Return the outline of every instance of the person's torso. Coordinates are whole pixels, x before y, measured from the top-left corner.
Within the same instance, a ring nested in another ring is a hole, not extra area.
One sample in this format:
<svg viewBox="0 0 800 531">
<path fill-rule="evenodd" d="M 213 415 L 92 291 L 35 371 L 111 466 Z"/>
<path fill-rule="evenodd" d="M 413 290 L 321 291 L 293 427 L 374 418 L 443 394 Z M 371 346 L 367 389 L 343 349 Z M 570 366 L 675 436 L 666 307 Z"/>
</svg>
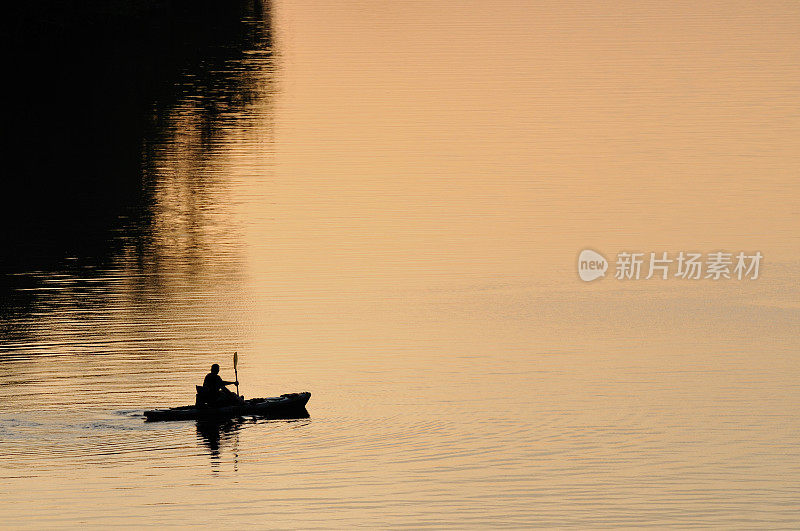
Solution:
<svg viewBox="0 0 800 531">
<path fill-rule="evenodd" d="M 222 381 L 221 377 L 217 374 L 210 373 L 206 375 L 204 380 L 203 387 L 209 390 L 213 390 L 215 391 L 222 387 Z"/>
</svg>

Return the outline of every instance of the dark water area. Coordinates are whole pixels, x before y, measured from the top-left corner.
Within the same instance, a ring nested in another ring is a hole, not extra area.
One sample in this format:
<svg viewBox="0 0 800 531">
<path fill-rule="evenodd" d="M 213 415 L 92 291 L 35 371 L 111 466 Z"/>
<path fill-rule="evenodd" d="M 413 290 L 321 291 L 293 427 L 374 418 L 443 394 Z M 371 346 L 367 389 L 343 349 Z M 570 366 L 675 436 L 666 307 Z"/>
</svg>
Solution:
<svg viewBox="0 0 800 531">
<path fill-rule="evenodd" d="M 251 49 L 271 53 L 270 21 L 265 4 L 255 1 L 222 2 L 173 0 L 146 2 L 113 1 L 109 2 L 48 1 L 15 3 L 8 16 L 12 28 L 7 34 L 12 83 L 5 128 L 10 133 L 8 174 L 4 181 L 3 208 L 5 246 L 15 251 L 3 254 L 0 269 L 5 271 L 62 265 L 63 257 L 90 256 L 101 262 L 115 250 L 108 232 L 131 226 L 147 227 L 150 185 L 147 181 L 153 152 L 165 138 L 174 132 L 167 118 L 180 101 L 192 100 L 200 142 L 194 155 L 200 163 L 206 147 L 221 126 L 234 119 L 257 97 L 253 70 L 225 68 Z"/>
</svg>

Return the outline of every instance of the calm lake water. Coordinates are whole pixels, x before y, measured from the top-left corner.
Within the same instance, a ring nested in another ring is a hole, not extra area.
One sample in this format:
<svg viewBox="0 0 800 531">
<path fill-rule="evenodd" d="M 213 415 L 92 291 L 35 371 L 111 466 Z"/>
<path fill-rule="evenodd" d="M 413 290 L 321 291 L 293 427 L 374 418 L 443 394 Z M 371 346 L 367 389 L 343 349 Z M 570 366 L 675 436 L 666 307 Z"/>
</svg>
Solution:
<svg viewBox="0 0 800 531">
<path fill-rule="evenodd" d="M 800 333 L 799 34 L 798 4 L 615 2 L 435 2 L 319 1 L 232 2 L 227 14 L 148 14 L 169 30 L 126 45 L 107 34 L 80 66 L 52 61 L 73 87 L 68 101 L 56 91 L 26 110 L 39 120 L 25 148 L 39 186 L 24 207 L 35 213 L 12 226 L 3 256 L 0 373 L 0 514 L 8 527 L 227 526 L 242 528 L 627 527 L 797 528 L 800 524 Z M 618 252 L 761 252 L 764 256 L 758 280 L 614 279 L 586 283 L 577 278 L 576 256 L 587 247 L 613 260 Z M 308 419 L 242 419 L 214 426 L 188 422 L 144 423 L 144 409 L 193 403 L 194 389 L 214 362 L 233 380 L 232 353 L 238 350 L 240 391 L 248 397 L 309 390 Z"/>
</svg>

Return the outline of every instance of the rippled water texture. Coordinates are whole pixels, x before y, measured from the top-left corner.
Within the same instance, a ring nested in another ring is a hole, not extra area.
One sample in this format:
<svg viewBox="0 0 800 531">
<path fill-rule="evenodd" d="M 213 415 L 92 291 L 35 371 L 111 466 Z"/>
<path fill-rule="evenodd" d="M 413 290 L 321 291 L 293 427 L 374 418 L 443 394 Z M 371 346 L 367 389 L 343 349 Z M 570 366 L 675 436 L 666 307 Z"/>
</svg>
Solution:
<svg viewBox="0 0 800 531">
<path fill-rule="evenodd" d="M 792 3 L 528 2 L 170 2 L 129 4 L 118 0 L 70 11 L 57 1 L 19 9 L 49 36 L 35 42 L 22 35 L 14 65 L 27 103 L 10 108 L 11 152 L 24 163 L 15 178 L 27 191 L 8 198 L 0 320 L 0 488 L 2 525 L 34 528 L 156 525 L 302 528 L 397 527 L 627 527 L 797 528 L 800 524 L 799 299 L 798 5 Z M 585 247 L 603 252 L 760 251 L 765 257 L 758 280 L 580 281 L 574 263 Z M 240 391 L 249 397 L 310 390 L 307 418 L 239 419 L 219 424 L 188 422 L 144 423 L 144 409 L 187 404 L 212 362 L 233 380 L 232 353 L 238 350 Z"/>
</svg>

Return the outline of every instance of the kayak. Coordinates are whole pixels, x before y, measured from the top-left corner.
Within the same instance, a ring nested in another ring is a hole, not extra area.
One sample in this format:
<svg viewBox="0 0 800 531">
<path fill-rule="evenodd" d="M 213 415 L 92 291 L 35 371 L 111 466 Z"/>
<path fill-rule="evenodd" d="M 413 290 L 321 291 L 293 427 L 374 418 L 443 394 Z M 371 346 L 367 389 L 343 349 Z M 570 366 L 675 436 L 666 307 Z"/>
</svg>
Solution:
<svg viewBox="0 0 800 531">
<path fill-rule="evenodd" d="M 309 392 L 284 394 L 278 397 L 249 399 L 240 404 L 229 405 L 220 407 L 198 407 L 194 405 L 163 409 L 148 410 L 144 412 L 147 421 L 197 420 L 233 418 L 243 416 L 272 416 L 292 414 L 305 411 L 305 406 L 311 397 Z"/>
</svg>

